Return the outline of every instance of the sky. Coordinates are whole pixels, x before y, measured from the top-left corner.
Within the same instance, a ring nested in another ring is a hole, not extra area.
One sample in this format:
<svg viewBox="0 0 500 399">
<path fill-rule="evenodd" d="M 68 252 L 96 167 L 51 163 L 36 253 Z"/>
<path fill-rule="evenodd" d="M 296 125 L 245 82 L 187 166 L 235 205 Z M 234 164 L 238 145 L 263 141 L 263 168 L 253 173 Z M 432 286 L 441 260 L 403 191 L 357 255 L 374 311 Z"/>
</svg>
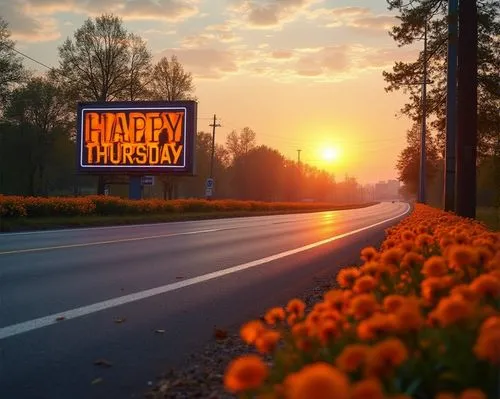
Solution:
<svg viewBox="0 0 500 399">
<path fill-rule="evenodd" d="M 382 71 L 391 69 L 395 61 L 408 61 L 417 58 L 418 48 L 399 48 L 388 33 L 391 26 L 398 23 L 394 13 L 388 12 L 385 0 L 0 0 L 0 14 L 8 23 L 18 50 L 50 67 L 58 67 L 58 46 L 87 20 L 107 12 L 120 16 L 126 29 L 141 36 L 147 43 L 156 61 L 166 56 L 176 55 L 186 71 L 192 73 L 198 105 L 198 131 L 211 132 L 210 122 L 215 113 L 221 126 L 216 129 L 216 142 L 223 144 L 228 133 L 248 126 L 257 133 L 257 142 L 279 150 L 285 157 L 296 160 L 300 149 L 300 160 L 333 173 L 340 182 L 347 174 L 364 184 L 397 178 L 396 163 L 399 154 L 406 144 L 406 132 L 411 123 L 398 113 L 406 99 L 404 93 L 386 93 Z M 45 71 L 42 66 L 25 58 L 25 66 L 36 72 Z M 327 161 L 323 153 L 327 148 L 338 154 L 337 159 Z"/>
</svg>

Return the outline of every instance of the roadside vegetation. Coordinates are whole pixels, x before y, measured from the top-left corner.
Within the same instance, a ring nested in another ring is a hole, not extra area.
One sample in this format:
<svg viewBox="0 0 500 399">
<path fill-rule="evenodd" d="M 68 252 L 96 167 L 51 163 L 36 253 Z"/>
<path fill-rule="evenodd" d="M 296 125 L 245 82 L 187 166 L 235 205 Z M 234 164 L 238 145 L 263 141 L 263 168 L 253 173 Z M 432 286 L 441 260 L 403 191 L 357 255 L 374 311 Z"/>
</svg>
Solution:
<svg viewBox="0 0 500 399">
<path fill-rule="evenodd" d="M 483 399 L 500 397 L 498 379 L 500 367 L 500 233 L 488 230 L 484 224 L 448 213 L 417 203 L 414 212 L 396 226 L 387 230 L 387 236 L 380 249 L 368 247 L 361 251 L 362 267 L 346 267 L 337 274 L 338 288 L 325 292 L 323 301 L 306 314 L 303 301 L 291 299 L 287 306 L 270 309 L 262 320 L 251 321 L 242 326 L 240 333 L 243 340 L 256 348 L 261 355 L 244 355 L 233 360 L 228 366 L 224 379 L 226 389 L 242 398 L 334 398 L 343 399 L 390 398 Z"/>
<path fill-rule="evenodd" d="M 251 201 L 190 199 L 168 200 L 153 199 L 149 200 L 128 200 L 117 197 L 103 196 L 69 197 L 36 197 L 6 196 L 0 195 L 0 231 L 13 231 L 31 229 L 43 229 L 59 227 L 108 225 L 162 222 L 227 217 L 265 215 L 285 213 L 350 209 L 368 206 L 376 203 L 368 203 L 353 205 L 347 204 L 343 205 L 321 202 L 273 202 Z"/>
</svg>

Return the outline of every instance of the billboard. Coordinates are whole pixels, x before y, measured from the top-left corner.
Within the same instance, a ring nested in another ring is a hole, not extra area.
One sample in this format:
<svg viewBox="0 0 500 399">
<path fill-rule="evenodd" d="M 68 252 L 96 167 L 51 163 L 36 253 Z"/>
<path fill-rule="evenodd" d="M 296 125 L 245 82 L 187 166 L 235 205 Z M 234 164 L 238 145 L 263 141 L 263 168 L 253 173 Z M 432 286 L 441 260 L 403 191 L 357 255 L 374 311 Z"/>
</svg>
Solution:
<svg viewBox="0 0 500 399">
<path fill-rule="evenodd" d="M 77 127 L 78 171 L 83 172 L 97 173 L 150 174 L 193 174 L 197 115 L 197 103 L 193 101 L 161 102 L 95 102 L 78 104 Z"/>
</svg>

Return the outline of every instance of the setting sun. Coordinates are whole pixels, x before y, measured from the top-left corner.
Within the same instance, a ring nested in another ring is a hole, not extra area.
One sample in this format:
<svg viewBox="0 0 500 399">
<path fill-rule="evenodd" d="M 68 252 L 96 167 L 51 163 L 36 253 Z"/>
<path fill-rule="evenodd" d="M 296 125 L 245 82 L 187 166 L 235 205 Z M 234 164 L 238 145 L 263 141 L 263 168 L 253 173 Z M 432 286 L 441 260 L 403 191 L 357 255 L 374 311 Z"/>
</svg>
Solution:
<svg viewBox="0 0 500 399">
<path fill-rule="evenodd" d="M 330 147 L 326 148 L 325 148 L 322 153 L 323 159 L 324 161 L 331 162 L 337 160 L 339 156 L 339 152 L 338 148 Z"/>
</svg>

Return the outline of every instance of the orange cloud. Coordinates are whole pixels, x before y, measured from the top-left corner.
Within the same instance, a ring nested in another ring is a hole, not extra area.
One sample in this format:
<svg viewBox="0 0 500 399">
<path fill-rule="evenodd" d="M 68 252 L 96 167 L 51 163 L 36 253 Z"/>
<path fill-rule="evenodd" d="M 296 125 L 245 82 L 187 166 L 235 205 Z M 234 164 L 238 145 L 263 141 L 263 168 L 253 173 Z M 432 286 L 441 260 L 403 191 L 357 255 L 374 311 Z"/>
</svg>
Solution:
<svg viewBox="0 0 500 399">
<path fill-rule="evenodd" d="M 245 26 L 248 28 L 257 28 L 264 29 L 281 27 L 285 23 L 293 21 L 300 13 L 308 9 L 314 3 L 322 0 L 268 0 L 263 2 L 259 2 L 252 0 L 234 0 L 230 9 L 241 18 L 242 14 L 245 19 Z"/>
<path fill-rule="evenodd" d="M 226 75 L 238 72 L 238 58 L 234 52 L 214 49 L 188 48 L 167 49 L 157 55 L 158 59 L 164 56 L 170 57 L 174 53 L 181 63 L 185 68 L 185 70 L 191 72 L 196 78 L 213 79 L 219 79 L 225 77 Z"/>
<path fill-rule="evenodd" d="M 386 31 L 396 24 L 397 24 L 397 20 L 394 16 L 382 14 L 383 15 L 375 15 L 370 9 L 363 7 L 339 7 L 337 8 L 329 9 L 323 8 L 312 10 L 307 12 L 307 17 L 310 19 L 318 19 L 324 21 L 326 27 L 348 27 L 368 30 L 373 31 Z"/>
</svg>

